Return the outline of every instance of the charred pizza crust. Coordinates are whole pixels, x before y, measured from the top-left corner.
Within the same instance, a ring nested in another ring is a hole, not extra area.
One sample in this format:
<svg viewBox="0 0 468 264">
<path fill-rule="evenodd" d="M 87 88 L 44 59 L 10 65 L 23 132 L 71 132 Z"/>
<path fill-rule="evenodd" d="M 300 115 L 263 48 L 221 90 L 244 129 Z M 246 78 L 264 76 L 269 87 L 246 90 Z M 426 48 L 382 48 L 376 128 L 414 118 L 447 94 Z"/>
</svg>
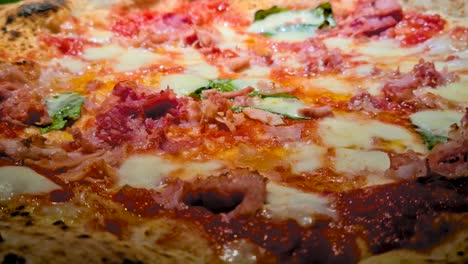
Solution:
<svg viewBox="0 0 468 264">
<path fill-rule="evenodd" d="M 57 263 L 75 262 L 110 263 L 215 263 L 219 261 L 209 241 L 205 238 L 202 230 L 185 221 L 163 218 L 136 224 L 134 232 L 126 237 L 121 237 L 105 232 L 98 232 L 91 234 L 83 234 L 79 228 L 62 221 L 52 219 L 41 213 L 31 212 L 19 202 L 3 205 L 0 216 L 0 257 L 7 261 L 26 262 L 30 259 L 41 263 L 53 260 Z M 0 12 L 0 24 L 2 28 L 0 43 L 0 50 L 4 50 L 3 59 L 13 63 L 25 54 L 37 51 L 37 32 L 41 30 L 57 32 L 62 17 L 68 16 L 77 3 L 49 0 L 47 1 L 28 1 L 7 7 Z M 408 263 L 443 263 L 450 262 L 459 263 L 466 261 L 468 249 L 468 227 L 466 213 L 448 213 L 449 222 L 457 227 L 455 232 L 428 248 L 417 250 L 406 249 L 387 252 L 373 257 L 364 243 L 360 250 L 363 258 L 362 263 L 391 263 L 395 262 Z M 419 8 L 423 5 L 428 10 L 464 17 L 466 5 L 463 1 L 448 1 L 447 6 L 435 1 L 428 7 L 426 2 L 403 1 L 408 7 Z M 271 6 L 273 1 L 250 1 L 238 0 L 235 4 L 250 11 Z M 294 4 L 301 2 L 306 6 L 315 6 L 316 2 L 304 1 L 290 1 Z M 116 211 L 119 216 L 129 213 Z M 144 238 L 135 238 L 143 233 Z M 69 218 L 78 223 L 77 219 Z M 136 0 L 136 5 L 142 5 Z M 97 209 L 93 208 L 90 213 Z"/>
</svg>

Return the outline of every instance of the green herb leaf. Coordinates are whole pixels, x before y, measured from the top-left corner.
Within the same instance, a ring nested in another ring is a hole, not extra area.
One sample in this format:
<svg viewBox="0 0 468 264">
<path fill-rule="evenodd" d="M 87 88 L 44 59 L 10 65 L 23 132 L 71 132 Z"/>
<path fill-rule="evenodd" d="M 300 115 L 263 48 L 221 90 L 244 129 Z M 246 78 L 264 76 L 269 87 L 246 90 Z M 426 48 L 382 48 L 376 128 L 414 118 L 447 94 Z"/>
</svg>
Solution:
<svg viewBox="0 0 468 264">
<path fill-rule="evenodd" d="M 428 149 L 430 150 L 438 143 L 443 143 L 447 142 L 448 138 L 448 137 L 433 134 L 429 131 L 422 129 L 416 129 L 417 131 L 421 136 Z"/>
<path fill-rule="evenodd" d="M 189 95 L 193 97 L 201 98 L 202 91 L 206 90 L 215 89 L 222 92 L 229 92 L 234 91 L 239 89 L 233 84 L 232 85 L 232 80 L 222 79 L 218 80 L 211 80 L 207 86 L 201 87 L 197 89 Z"/>
<path fill-rule="evenodd" d="M 270 112 L 271 113 L 278 114 L 285 117 L 292 119 L 300 120 L 311 119 L 308 117 L 306 117 L 299 114 L 299 109 L 306 107 L 301 101 L 295 98 L 285 97 L 281 97 L 267 97 L 260 99 L 254 103 L 251 107 Z"/>
<path fill-rule="evenodd" d="M 238 106 L 234 106 L 230 109 L 235 113 L 239 113 L 243 111 L 244 107 Z"/>
<path fill-rule="evenodd" d="M 21 1 L 22 0 L 0 0 L 0 6 L 2 4 L 6 4 L 13 3 Z"/>
<path fill-rule="evenodd" d="M 84 102 L 85 98 L 81 96 L 77 93 L 63 93 L 65 94 L 56 95 L 47 99 L 47 105 L 49 117 L 52 119 L 52 123 L 48 126 L 40 128 L 40 133 L 46 133 L 52 130 L 59 130 L 65 127 L 68 122 L 76 120 L 80 117 L 81 113 L 81 108 Z"/>
<path fill-rule="evenodd" d="M 332 8 L 330 3 L 325 3 L 312 10 L 289 10 L 275 6 L 269 9 L 256 11 L 254 22 L 250 28 L 251 32 L 254 32 L 262 34 L 268 37 L 271 37 L 278 33 L 291 32 L 308 32 L 313 33 L 315 30 L 337 26 L 333 16 Z M 263 21 L 267 16 L 285 12 L 285 16 L 289 16 L 292 20 L 287 23 L 275 23 L 274 19 L 265 24 Z M 303 23 L 294 24 L 295 19 L 301 19 Z"/>
<path fill-rule="evenodd" d="M 324 21 L 319 27 L 320 29 L 328 27 L 332 27 L 336 26 L 336 22 L 334 19 L 331 4 L 328 2 L 320 5 L 315 9 L 311 11 L 313 12 L 318 16 L 322 17 Z"/>
<path fill-rule="evenodd" d="M 297 97 L 293 95 L 285 93 L 267 94 L 262 94 L 258 91 L 257 90 L 248 94 L 249 97 L 253 97 L 257 96 L 263 98 L 269 98 L 267 97 L 274 98 L 290 98 L 297 99 Z"/>
<path fill-rule="evenodd" d="M 283 12 L 286 11 L 288 11 L 288 9 L 284 8 L 276 7 L 278 6 L 274 6 L 268 9 L 256 11 L 254 17 L 254 21 L 262 20 L 264 19 L 270 15 Z"/>
<path fill-rule="evenodd" d="M 297 97 L 293 95 L 285 93 L 277 93 L 277 94 L 261 95 L 262 98 L 268 98 L 266 97 L 275 98 L 290 98 L 297 99 Z"/>
</svg>

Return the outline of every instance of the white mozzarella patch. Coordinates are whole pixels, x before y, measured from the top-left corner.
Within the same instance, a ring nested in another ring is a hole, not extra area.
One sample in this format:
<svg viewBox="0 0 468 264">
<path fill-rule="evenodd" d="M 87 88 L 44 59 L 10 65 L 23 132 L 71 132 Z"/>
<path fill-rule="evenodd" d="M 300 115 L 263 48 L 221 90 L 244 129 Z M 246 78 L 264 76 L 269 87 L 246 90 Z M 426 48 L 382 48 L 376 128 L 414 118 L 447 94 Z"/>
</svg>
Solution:
<svg viewBox="0 0 468 264">
<path fill-rule="evenodd" d="M 390 167 L 390 160 L 386 152 L 378 151 L 368 151 L 351 149 L 341 148 L 337 148 L 335 158 L 335 168 L 336 172 L 350 175 L 354 175 L 363 173 L 382 174 Z"/>
<path fill-rule="evenodd" d="M 113 37 L 113 33 L 109 31 L 103 30 L 92 29 L 88 32 L 89 36 L 90 37 L 88 37 L 91 42 L 100 43 L 108 43 L 111 39 Z"/>
<path fill-rule="evenodd" d="M 457 82 L 449 84 L 445 86 L 438 87 L 435 89 L 429 87 L 427 88 L 423 88 L 422 91 L 424 93 L 430 93 L 444 98 L 450 101 L 458 103 L 468 108 L 468 80 L 464 78 L 464 80 Z"/>
<path fill-rule="evenodd" d="M 179 179 L 188 180 L 193 179 L 197 177 L 205 177 L 217 175 L 225 168 L 224 164 L 217 161 L 208 161 L 206 162 L 190 162 L 179 165 L 182 169 L 181 173 L 177 175 Z"/>
<path fill-rule="evenodd" d="M 219 76 L 219 71 L 217 67 L 209 64 L 207 63 L 197 63 L 199 64 L 195 64 L 187 65 L 186 68 L 185 72 L 191 74 L 197 75 L 204 78 L 209 79 L 217 79 Z"/>
<path fill-rule="evenodd" d="M 92 60 L 90 61 L 96 60 L 111 59 L 115 58 L 121 54 L 123 54 L 126 50 L 120 46 L 112 44 L 113 45 L 108 45 L 100 47 L 90 47 L 85 49 L 82 55 L 83 58 L 87 60 Z"/>
<path fill-rule="evenodd" d="M 10 166 L 4 166 L 0 168 L 0 200 L 5 200 L 10 198 L 14 195 L 25 194 L 38 194 L 47 193 L 56 190 L 61 189 L 61 187 L 38 173 L 31 169 L 26 167 Z"/>
<path fill-rule="evenodd" d="M 190 74 L 174 74 L 168 75 L 163 77 L 160 81 L 159 86 L 160 89 L 165 89 L 168 87 L 172 89 L 175 93 L 179 95 L 184 96 L 188 95 L 193 92 L 197 89 L 208 85 L 209 81 L 196 75 Z"/>
<path fill-rule="evenodd" d="M 100 47 L 94 47 L 86 48 L 82 56 L 84 59 L 93 61 L 96 60 L 115 60 L 114 70 L 118 72 L 134 71 L 144 66 L 150 65 L 154 63 L 158 60 L 162 58 L 161 55 L 156 54 L 144 49 L 138 48 L 126 48 L 116 45 L 113 44 Z"/>
<path fill-rule="evenodd" d="M 299 110 L 308 107 L 299 100 L 294 98 L 268 97 L 267 97 L 259 100 L 257 97 L 252 107 L 266 111 L 290 117 L 291 118 L 296 118 L 300 119 L 305 117 L 299 114 Z"/>
<path fill-rule="evenodd" d="M 184 180 L 190 180 L 199 177 L 204 177 L 218 175 L 226 167 L 223 163 L 215 160 L 202 162 L 194 162 L 188 161 L 182 162 L 172 161 L 159 156 L 149 155 L 137 155 L 127 158 L 120 167 L 117 172 L 118 179 L 117 186 L 120 187 L 127 185 L 137 188 L 155 189 L 161 186 L 161 179 L 168 177 L 175 177 Z"/>
<path fill-rule="evenodd" d="M 415 113 L 410 116 L 411 122 L 416 126 L 422 129 L 430 132 L 435 135 L 448 136 L 449 131 L 452 124 L 456 124 L 459 126 L 462 118 L 464 114 L 456 111 L 450 110 L 427 110 L 421 111 Z"/>
<path fill-rule="evenodd" d="M 355 89 L 353 85 L 345 80 L 336 78 L 336 76 L 332 77 L 323 76 L 325 77 L 321 77 L 310 79 L 307 84 L 306 82 L 306 87 L 320 87 L 320 88 L 328 90 L 334 93 L 343 94 L 352 94 Z"/>
<path fill-rule="evenodd" d="M 49 63 L 49 65 L 56 66 L 58 66 L 69 71 L 73 73 L 81 73 L 85 70 L 86 66 L 86 63 L 78 59 L 77 59 L 70 57 L 65 57 L 61 58 L 56 58 L 52 59 Z"/>
<path fill-rule="evenodd" d="M 307 193 L 294 188 L 284 186 L 271 182 L 267 184 L 267 197 L 265 205 L 264 204 L 265 215 L 276 218 L 291 218 L 296 220 L 300 224 L 304 226 L 312 225 L 315 221 L 317 215 L 324 215 L 332 218 L 336 218 L 336 212 L 331 208 L 329 199 L 325 196 L 314 193 Z"/>
<path fill-rule="evenodd" d="M 118 57 L 117 63 L 113 68 L 118 72 L 134 71 L 144 66 L 147 66 L 153 64 L 162 57 L 147 50 L 143 49 L 130 48 Z"/>
<path fill-rule="evenodd" d="M 319 25 L 324 21 L 321 17 L 316 15 L 312 12 L 308 10 L 302 10 L 300 11 L 290 11 L 278 13 L 270 15 L 264 19 L 254 22 L 248 29 L 249 32 L 259 33 L 268 32 L 275 32 L 277 28 L 284 25 L 295 24 L 306 24 Z"/>
<path fill-rule="evenodd" d="M 247 47 L 245 43 L 243 42 L 246 40 L 246 36 L 238 33 L 234 30 L 226 25 L 215 25 L 215 27 L 221 34 L 222 38 L 222 42 L 218 44 L 219 48 L 224 49 L 246 49 Z"/>
<path fill-rule="evenodd" d="M 424 47 L 418 47 L 418 46 L 410 48 L 405 47 L 405 48 L 401 47 L 398 41 L 394 39 L 383 39 L 379 40 L 371 40 L 367 42 L 355 46 L 355 50 L 360 53 L 374 58 L 377 57 L 400 57 L 407 56 L 413 54 L 418 53 L 424 50 Z"/>
<path fill-rule="evenodd" d="M 270 67 L 260 66 L 252 65 L 247 69 L 241 72 L 242 74 L 242 75 L 250 77 L 267 77 L 270 75 L 271 69 Z"/>
<path fill-rule="evenodd" d="M 250 86 L 251 87 L 258 91 L 262 92 L 264 89 L 262 90 L 260 83 L 263 82 L 263 86 L 264 85 L 267 87 L 273 86 L 274 84 L 271 80 L 267 79 L 235 79 L 237 80 L 232 80 L 232 82 L 231 83 L 239 89 L 242 89 Z M 264 91 L 267 92 L 269 91 Z"/>
<path fill-rule="evenodd" d="M 353 45 L 353 41 L 352 38 L 332 37 L 333 38 L 328 38 L 324 40 L 325 45 L 330 49 L 334 49 L 335 48 L 340 49 L 346 52 L 347 51 L 351 51 Z"/>
<path fill-rule="evenodd" d="M 148 188 L 146 189 L 156 188 L 160 185 L 162 178 L 166 176 L 173 171 L 175 171 L 178 167 L 167 160 L 157 156 L 143 155 L 138 156 L 133 156 L 125 160 L 117 172 L 118 179 L 117 186 L 121 186 L 128 185 L 137 188 Z"/>
<path fill-rule="evenodd" d="M 325 118 L 319 121 L 319 126 L 318 131 L 325 144 L 339 148 L 349 148 L 370 149 L 381 146 L 385 147 L 397 152 L 405 152 L 410 149 L 420 153 L 426 153 L 426 149 L 419 136 L 402 127 L 396 125 L 384 123 L 379 121 L 365 119 L 355 115 L 340 116 Z"/>
<path fill-rule="evenodd" d="M 456 54 L 461 58 L 451 60 L 449 61 L 438 61 L 434 62 L 435 65 L 437 69 L 440 69 L 447 68 L 448 71 L 462 71 L 466 70 L 468 63 L 468 52 L 458 53 Z M 464 53 L 465 57 L 464 59 L 461 55 Z"/>
<path fill-rule="evenodd" d="M 314 36 L 316 34 L 314 34 L 310 32 L 282 32 L 274 34 L 269 38 L 275 41 L 292 42 L 301 42 L 305 40 Z"/>
<path fill-rule="evenodd" d="M 291 172 L 295 174 L 308 173 L 312 172 L 319 168 L 323 167 L 324 163 L 325 155 L 327 152 L 326 148 L 310 143 L 298 143 L 291 146 L 286 146 L 287 151 L 288 150 L 292 152 L 285 158 L 290 162 L 291 166 Z"/>
<path fill-rule="evenodd" d="M 197 64 L 198 63 L 204 62 L 204 59 L 201 53 L 197 50 L 191 47 L 187 47 L 183 48 L 184 49 L 168 46 L 164 48 L 169 51 L 176 52 L 180 53 L 181 55 L 177 62 L 178 63 L 185 65 Z"/>
</svg>

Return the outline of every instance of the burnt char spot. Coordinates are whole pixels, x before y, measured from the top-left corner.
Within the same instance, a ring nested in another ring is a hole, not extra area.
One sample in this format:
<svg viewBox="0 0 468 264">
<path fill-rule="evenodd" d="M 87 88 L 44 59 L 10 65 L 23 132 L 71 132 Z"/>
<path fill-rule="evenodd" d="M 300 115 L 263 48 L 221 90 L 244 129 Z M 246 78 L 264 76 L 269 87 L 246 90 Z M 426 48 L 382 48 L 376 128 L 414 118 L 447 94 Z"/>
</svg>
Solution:
<svg viewBox="0 0 468 264">
<path fill-rule="evenodd" d="M 130 260 L 125 258 L 123 261 L 123 264 L 142 264 L 144 263 L 140 261 L 136 261 Z"/>
<path fill-rule="evenodd" d="M 84 239 L 90 238 L 90 236 L 86 234 L 82 234 L 78 236 L 77 237 L 77 238 Z"/>
<path fill-rule="evenodd" d="M 5 24 L 7 25 L 13 22 L 15 18 L 13 15 L 9 15 L 6 20 Z"/>
<path fill-rule="evenodd" d="M 65 224 L 62 220 L 58 220 L 54 222 L 53 225 L 57 226 L 60 225 L 64 225 Z"/>
<path fill-rule="evenodd" d="M 22 264 L 26 263 L 26 260 L 22 257 L 15 254 L 10 253 L 6 255 L 5 256 L 3 260 L 2 264 Z"/>
<path fill-rule="evenodd" d="M 58 10 L 58 5 L 54 4 L 50 2 L 41 2 L 39 3 L 32 3 L 21 5 L 17 13 L 17 16 L 22 17 L 28 17 L 38 13 L 40 14 L 43 13 L 50 11 L 54 11 L 54 12 Z"/>
<path fill-rule="evenodd" d="M 5 241 L 1 234 L 0 235 L 0 243 L 1 243 Z"/>
</svg>

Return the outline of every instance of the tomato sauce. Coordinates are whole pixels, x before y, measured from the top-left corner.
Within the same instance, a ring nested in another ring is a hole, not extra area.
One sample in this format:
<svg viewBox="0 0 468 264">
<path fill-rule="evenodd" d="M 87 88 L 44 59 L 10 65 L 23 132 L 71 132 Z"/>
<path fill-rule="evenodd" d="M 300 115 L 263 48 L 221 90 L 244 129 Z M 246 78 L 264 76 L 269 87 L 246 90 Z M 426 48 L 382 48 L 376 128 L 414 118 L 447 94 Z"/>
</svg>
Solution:
<svg viewBox="0 0 468 264">
<path fill-rule="evenodd" d="M 429 39 L 437 34 L 443 30 L 446 23 L 446 21 L 438 15 L 432 15 L 420 14 L 411 12 L 405 14 L 402 21 L 394 27 L 394 31 L 396 38 L 400 40 L 403 45 L 409 46 L 421 43 Z"/>
</svg>

